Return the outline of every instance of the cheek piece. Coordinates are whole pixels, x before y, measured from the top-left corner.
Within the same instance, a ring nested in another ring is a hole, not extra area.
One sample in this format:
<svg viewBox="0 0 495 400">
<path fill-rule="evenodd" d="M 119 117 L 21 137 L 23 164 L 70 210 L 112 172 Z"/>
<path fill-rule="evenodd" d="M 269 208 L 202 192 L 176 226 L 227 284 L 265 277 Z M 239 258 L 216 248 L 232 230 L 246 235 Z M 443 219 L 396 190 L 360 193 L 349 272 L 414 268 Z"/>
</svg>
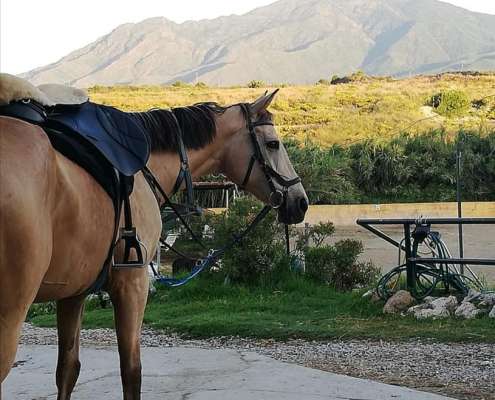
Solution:
<svg viewBox="0 0 495 400">
<path fill-rule="evenodd" d="M 256 127 L 263 126 L 274 126 L 273 122 L 269 121 L 258 121 L 252 122 L 248 104 L 242 104 L 240 105 L 246 120 L 246 124 L 251 140 L 253 147 L 253 153 L 247 168 L 247 171 L 240 187 L 242 190 L 246 186 L 249 180 L 255 163 L 259 163 L 265 176 L 270 189 L 269 202 L 270 206 L 275 209 L 279 209 L 286 201 L 288 194 L 288 189 L 302 181 L 299 176 L 289 179 L 280 174 L 270 166 L 264 157 L 256 136 Z M 276 188 L 274 181 L 276 181 L 282 187 L 282 191 Z"/>
</svg>

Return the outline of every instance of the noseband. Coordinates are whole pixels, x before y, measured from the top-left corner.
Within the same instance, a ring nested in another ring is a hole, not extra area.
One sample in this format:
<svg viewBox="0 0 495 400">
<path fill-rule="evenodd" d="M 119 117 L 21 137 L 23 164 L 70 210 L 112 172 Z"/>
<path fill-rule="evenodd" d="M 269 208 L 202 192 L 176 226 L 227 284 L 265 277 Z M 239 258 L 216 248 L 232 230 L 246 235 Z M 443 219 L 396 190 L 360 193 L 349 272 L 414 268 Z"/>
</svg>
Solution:
<svg viewBox="0 0 495 400">
<path fill-rule="evenodd" d="M 272 208 L 277 209 L 281 207 L 286 199 L 289 188 L 301 182 L 299 175 L 292 179 L 288 179 L 273 169 L 265 159 L 261 150 L 256 134 L 256 128 L 260 126 L 274 126 L 274 123 L 270 121 L 258 121 L 252 122 L 248 104 L 240 104 L 241 109 L 243 112 L 246 122 L 246 126 L 248 130 L 254 150 L 248 165 L 247 171 L 240 187 L 241 189 L 246 186 L 250 178 L 256 160 L 260 165 L 271 191 L 269 198 L 269 203 Z M 275 181 L 283 188 L 282 191 L 276 188 L 274 181 Z"/>
</svg>

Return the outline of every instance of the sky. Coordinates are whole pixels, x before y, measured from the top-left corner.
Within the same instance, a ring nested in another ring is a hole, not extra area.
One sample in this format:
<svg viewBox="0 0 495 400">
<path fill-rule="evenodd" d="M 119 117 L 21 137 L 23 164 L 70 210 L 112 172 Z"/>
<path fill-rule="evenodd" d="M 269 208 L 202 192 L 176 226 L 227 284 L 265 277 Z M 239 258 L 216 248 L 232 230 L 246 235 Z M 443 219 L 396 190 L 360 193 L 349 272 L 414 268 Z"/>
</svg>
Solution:
<svg viewBox="0 0 495 400">
<path fill-rule="evenodd" d="M 71 52 L 88 44 L 111 31 L 119 25 L 128 22 L 137 22 L 150 17 L 162 16 L 179 23 L 189 20 L 197 20 L 233 14 L 242 14 L 258 7 L 273 3 L 274 0 L 101 0 L 85 0 L 80 2 L 73 0 L 0 0 L 0 71 L 16 74 L 54 62 Z M 495 0 L 442 0 L 461 7 L 480 12 L 495 14 Z"/>
</svg>

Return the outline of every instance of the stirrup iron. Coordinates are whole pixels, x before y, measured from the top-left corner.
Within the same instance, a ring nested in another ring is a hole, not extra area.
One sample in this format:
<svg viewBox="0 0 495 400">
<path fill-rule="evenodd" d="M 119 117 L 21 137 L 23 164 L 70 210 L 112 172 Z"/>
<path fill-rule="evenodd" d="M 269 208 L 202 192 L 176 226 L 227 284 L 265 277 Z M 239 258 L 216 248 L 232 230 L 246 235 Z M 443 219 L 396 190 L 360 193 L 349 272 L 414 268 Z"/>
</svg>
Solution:
<svg viewBox="0 0 495 400">
<path fill-rule="evenodd" d="M 138 238 L 136 229 L 135 227 L 129 228 L 122 227 L 124 228 L 120 228 L 120 233 L 118 241 L 124 241 L 125 248 L 124 249 L 124 260 L 120 263 L 114 263 L 113 266 L 115 268 L 141 268 L 145 266 L 145 264 L 142 251 L 141 246 L 145 247 Z M 138 259 L 130 261 L 131 250 L 134 250 L 137 258 Z"/>
</svg>

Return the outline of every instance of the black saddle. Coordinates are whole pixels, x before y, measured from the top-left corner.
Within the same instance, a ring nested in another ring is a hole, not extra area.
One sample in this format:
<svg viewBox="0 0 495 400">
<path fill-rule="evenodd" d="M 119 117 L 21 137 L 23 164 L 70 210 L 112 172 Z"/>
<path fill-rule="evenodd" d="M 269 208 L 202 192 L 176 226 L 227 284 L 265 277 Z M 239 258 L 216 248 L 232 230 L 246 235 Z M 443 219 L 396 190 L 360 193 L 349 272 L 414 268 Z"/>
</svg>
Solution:
<svg viewBox="0 0 495 400">
<path fill-rule="evenodd" d="M 63 127 L 70 128 L 73 132 L 83 136 L 94 145 L 111 164 L 116 169 L 126 176 L 132 176 L 143 168 L 147 163 L 150 153 L 150 146 L 148 137 L 141 126 L 136 123 L 128 114 L 112 107 L 87 102 L 80 105 L 73 106 L 61 105 L 56 106 L 49 111 L 45 125 L 50 128 L 59 129 Z"/>
<path fill-rule="evenodd" d="M 105 266 L 111 261 L 115 244 L 122 239 L 124 243 L 124 261 L 119 264 L 112 263 L 114 267 L 144 267 L 144 260 L 136 230 L 133 226 L 129 198 L 133 188 L 133 175 L 145 167 L 150 154 L 150 148 L 148 136 L 141 126 L 135 123 L 129 115 L 112 107 L 87 102 L 79 105 L 57 105 L 53 107 L 46 107 L 32 100 L 13 102 L 0 108 L 0 115 L 17 118 L 38 125 L 44 129 L 55 149 L 90 173 L 109 195 L 113 202 L 116 214 L 114 237 Z M 97 281 L 86 293 L 98 291 L 106 281 L 108 270 L 104 266 Z M 122 209 L 124 212 L 125 226 L 117 231 Z M 131 250 L 135 251 L 136 261 L 130 261 Z"/>
</svg>

